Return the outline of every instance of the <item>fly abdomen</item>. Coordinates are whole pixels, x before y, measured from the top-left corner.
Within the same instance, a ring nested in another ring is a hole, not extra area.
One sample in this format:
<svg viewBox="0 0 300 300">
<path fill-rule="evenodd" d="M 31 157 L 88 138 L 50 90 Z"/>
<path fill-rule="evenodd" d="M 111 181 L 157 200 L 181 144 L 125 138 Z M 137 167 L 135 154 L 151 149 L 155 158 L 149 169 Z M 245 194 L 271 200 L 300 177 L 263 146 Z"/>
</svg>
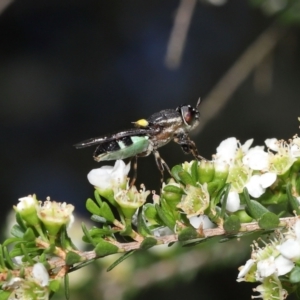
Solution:
<svg viewBox="0 0 300 300">
<path fill-rule="evenodd" d="M 153 147 L 149 140 L 149 136 L 125 136 L 125 137 L 100 144 L 96 149 L 94 153 L 94 159 L 99 162 L 99 161 L 114 160 L 123 159 L 131 157 L 149 150 L 149 147 Z"/>
</svg>

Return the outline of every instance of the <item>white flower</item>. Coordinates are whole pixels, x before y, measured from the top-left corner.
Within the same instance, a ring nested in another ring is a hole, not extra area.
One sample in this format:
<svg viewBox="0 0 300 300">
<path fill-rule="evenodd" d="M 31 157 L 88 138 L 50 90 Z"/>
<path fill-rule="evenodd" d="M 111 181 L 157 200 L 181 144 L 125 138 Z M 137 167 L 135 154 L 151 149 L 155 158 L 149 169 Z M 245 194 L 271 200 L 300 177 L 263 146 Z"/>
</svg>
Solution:
<svg viewBox="0 0 300 300">
<path fill-rule="evenodd" d="M 49 276 L 48 272 L 45 267 L 42 263 L 35 263 L 32 270 L 32 275 L 36 282 L 39 283 L 40 286 L 44 287 L 49 285 Z"/>
<path fill-rule="evenodd" d="M 130 168 L 130 164 L 129 162 L 126 166 L 125 163 L 121 160 L 116 160 L 114 167 L 110 166 L 103 166 L 103 167 L 91 170 L 87 176 L 90 183 L 94 186 L 102 190 L 114 189 L 113 188 L 114 186 L 121 185 L 126 185 L 126 181 Z"/>
<path fill-rule="evenodd" d="M 275 260 L 275 256 L 271 256 L 266 259 L 258 261 L 257 266 L 256 279 L 262 281 L 263 278 L 268 277 L 274 273 L 276 272 Z"/>
<path fill-rule="evenodd" d="M 200 215 L 198 216 L 194 216 L 190 218 L 189 219 L 191 225 L 196 229 L 200 228 L 200 225 L 202 229 L 207 229 L 214 228 L 217 226 L 213 223 L 212 223 L 208 217 L 209 216 L 204 215 Z"/>
<path fill-rule="evenodd" d="M 239 270 L 240 271 L 238 275 L 238 279 L 239 279 L 245 276 L 250 270 L 254 264 L 255 262 L 255 260 L 251 259 L 249 259 L 244 266 L 240 267 Z"/>
<path fill-rule="evenodd" d="M 290 230 L 290 231 L 285 234 L 286 238 L 287 238 L 282 244 L 277 246 L 277 248 L 284 257 L 293 261 L 299 260 L 300 256 L 300 219 L 298 219 L 294 225 Z"/>
<path fill-rule="evenodd" d="M 230 212 L 234 212 L 238 210 L 240 207 L 240 199 L 238 193 L 235 191 L 230 191 L 227 198 L 226 206 L 226 210 Z M 223 200 L 222 198 L 221 203 Z"/>
<path fill-rule="evenodd" d="M 220 162 L 224 162 L 228 164 L 232 164 L 236 153 L 238 142 L 236 138 L 234 137 L 230 137 L 232 138 L 228 138 L 220 143 L 220 145 L 216 148 L 217 152 L 215 156 L 215 161 Z"/>
<path fill-rule="evenodd" d="M 22 211 L 29 209 L 34 208 L 36 207 L 38 203 L 35 196 L 29 195 L 30 196 L 19 198 L 19 202 L 16 207 L 17 211 L 21 212 Z"/>
<path fill-rule="evenodd" d="M 290 272 L 294 267 L 294 263 L 290 260 L 281 255 L 277 257 L 276 256 L 275 263 L 278 277 L 279 276 L 284 275 Z"/>
<path fill-rule="evenodd" d="M 277 177 L 275 173 L 271 173 L 270 172 L 260 175 L 253 175 L 245 186 L 247 188 L 250 195 L 255 198 L 259 198 L 265 191 L 267 187 L 271 186 L 275 181 Z"/>
<path fill-rule="evenodd" d="M 248 139 L 244 144 L 240 146 L 243 152 L 243 153 L 247 153 L 248 152 L 250 147 L 252 144 L 254 140 L 253 137 L 252 139 Z"/>
<path fill-rule="evenodd" d="M 271 139 L 266 139 L 265 142 L 266 146 L 270 149 L 276 152 L 277 152 L 279 148 L 278 145 L 278 140 L 275 138 L 269 138 Z"/>
<path fill-rule="evenodd" d="M 37 214 L 39 218 L 46 228 L 51 235 L 55 236 L 63 225 L 68 225 L 74 221 L 73 211 L 75 207 L 72 205 L 65 202 L 61 203 L 60 202 L 50 201 L 50 196 L 47 201 L 43 202 L 40 201 L 39 206 L 37 210 Z"/>
<path fill-rule="evenodd" d="M 269 157 L 268 153 L 263 150 L 264 147 L 262 146 L 257 146 L 255 147 L 250 149 L 247 154 L 243 157 L 243 163 L 251 168 L 251 169 L 256 170 L 263 170 L 268 168 L 269 161 Z"/>
<path fill-rule="evenodd" d="M 268 172 L 266 173 L 265 173 L 261 175 L 260 176 L 260 183 L 263 188 L 266 188 L 270 186 L 276 181 L 277 175 L 274 173 Z"/>
</svg>

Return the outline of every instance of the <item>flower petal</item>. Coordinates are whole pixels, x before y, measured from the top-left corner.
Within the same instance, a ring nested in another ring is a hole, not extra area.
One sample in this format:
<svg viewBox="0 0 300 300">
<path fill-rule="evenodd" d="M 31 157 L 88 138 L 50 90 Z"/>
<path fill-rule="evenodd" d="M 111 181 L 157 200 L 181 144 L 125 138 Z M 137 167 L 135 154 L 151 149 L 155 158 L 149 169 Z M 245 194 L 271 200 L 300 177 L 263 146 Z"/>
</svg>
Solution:
<svg viewBox="0 0 300 300">
<path fill-rule="evenodd" d="M 270 186 L 276 181 L 277 175 L 274 173 L 269 172 L 262 174 L 260 177 L 260 183 L 263 188 L 266 188 Z"/>
</svg>

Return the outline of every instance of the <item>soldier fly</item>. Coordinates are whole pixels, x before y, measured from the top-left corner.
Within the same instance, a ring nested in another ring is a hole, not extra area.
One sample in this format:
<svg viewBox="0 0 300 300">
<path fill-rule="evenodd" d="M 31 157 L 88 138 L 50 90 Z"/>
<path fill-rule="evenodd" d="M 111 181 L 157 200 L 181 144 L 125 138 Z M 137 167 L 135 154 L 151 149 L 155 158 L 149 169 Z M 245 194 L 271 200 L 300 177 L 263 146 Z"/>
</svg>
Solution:
<svg viewBox="0 0 300 300">
<path fill-rule="evenodd" d="M 141 119 L 132 123 L 136 126 L 134 128 L 118 132 L 108 135 L 89 139 L 73 145 L 78 149 L 97 145 L 93 156 L 95 161 L 99 162 L 102 161 L 115 160 L 129 158 L 135 158 L 135 162 L 133 167 L 134 173 L 132 180 L 130 184 L 132 186 L 135 182 L 137 175 L 137 158 L 147 156 L 153 153 L 155 158 L 156 164 L 162 175 L 162 181 L 164 168 L 172 175 L 170 170 L 165 161 L 161 158 L 157 149 L 167 144 L 172 140 L 180 145 L 184 153 L 193 155 L 195 159 L 200 160 L 204 158 L 199 154 L 195 143 L 189 138 L 188 133 L 196 127 L 199 123 L 199 113 L 198 108 L 200 104 L 200 98 L 194 108 L 189 105 L 182 105 L 174 109 L 166 109 L 153 114 L 147 119 Z"/>
</svg>

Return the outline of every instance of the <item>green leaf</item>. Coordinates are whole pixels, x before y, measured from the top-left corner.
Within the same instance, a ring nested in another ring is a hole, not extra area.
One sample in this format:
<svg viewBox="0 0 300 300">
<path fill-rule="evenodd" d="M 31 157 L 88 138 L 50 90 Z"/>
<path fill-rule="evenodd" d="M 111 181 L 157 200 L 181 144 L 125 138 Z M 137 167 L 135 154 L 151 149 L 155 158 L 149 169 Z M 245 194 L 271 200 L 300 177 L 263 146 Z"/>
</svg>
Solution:
<svg viewBox="0 0 300 300">
<path fill-rule="evenodd" d="M 292 187 L 290 183 L 288 183 L 286 187 L 286 190 L 289 202 L 291 206 L 293 211 L 295 211 L 298 216 L 300 213 L 299 203 L 297 199 L 293 196 L 291 191 Z"/>
<path fill-rule="evenodd" d="M 165 186 L 163 190 L 165 192 L 167 192 L 179 194 L 181 195 L 184 194 L 184 190 L 181 188 L 171 184 L 169 184 Z"/>
<path fill-rule="evenodd" d="M 156 245 L 157 244 L 157 240 L 155 238 L 151 237 L 146 237 L 148 238 L 145 238 L 142 242 L 140 246 L 140 249 L 145 250 L 146 250 Z"/>
<path fill-rule="evenodd" d="M 29 256 L 28 252 L 31 250 L 29 249 L 22 243 L 21 246 L 22 252 L 24 256 L 22 259 L 23 261 L 27 260 L 25 261 L 29 262 L 32 266 L 34 263 L 33 259 Z M 33 252 L 36 251 L 34 248 Z"/>
<path fill-rule="evenodd" d="M 88 242 L 95 246 L 95 243 L 92 238 L 84 223 L 82 223 L 82 229 L 86 239 L 88 240 Z"/>
<path fill-rule="evenodd" d="M 3 246 L 6 246 L 12 243 L 22 242 L 24 241 L 23 238 L 19 238 L 15 237 L 16 238 L 10 238 L 6 239 L 3 243 Z"/>
<path fill-rule="evenodd" d="M 31 241 L 35 240 L 36 237 L 34 232 L 32 228 L 27 228 L 26 232 L 25 232 L 23 237 L 25 241 Z"/>
<path fill-rule="evenodd" d="M 96 215 L 92 215 L 91 218 L 91 220 L 96 222 L 104 224 L 107 223 L 107 220 L 103 217 Z"/>
<path fill-rule="evenodd" d="M 180 180 L 180 178 L 178 174 L 179 172 L 183 171 L 183 169 L 181 165 L 175 165 L 171 170 L 171 172 L 173 176 L 174 179 L 179 182 Z"/>
<path fill-rule="evenodd" d="M 169 212 L 164 210 L 157 204 L 155 204 L 155 207 L 159 217 L 165 225 L 173 231 L 175 226 L 176 222 L 173 217 Z"/>
<path fill-rule="evenodd" d="M 6 268 L 6 267 L 3 254 L 3 247 L 0 243 L 0 266 L 2 269 Z"/>
<path fill-rule="evenodd" d="M 224 218 L 225 212 L 226 212 L 226 208 L 227 200 L 231 185 L 229 182 L 228 184 L 226 184 L 222 190 L 222 195 L 220 195 L 220 199 L 221 199 L 223 195 L 223 197 L 221 209 L 219 216 L 220 218 Z"/>
<path fill-rule="evenodd" d="M 195 160 L 192 164 L 191 169 L 191 176 L 194 182 L 198 182 L 198 161 Z"/>
<path fill-rule="evenodd" d="M 95 189 L 94 194 L 95 199 L 99 207 L 101 207 L 102 203 L 102 201 L 99 193 L 97 189 Z"/>
<path fill-rule="evenodd" d="M 16 215 L 16 220 L 19 226 L 20 226 L 20 230 L 23 232 L 25 232 L 27 228 L 27 227 L 24 222 L 20 214 L 20 213 L 17 212 Z"/>
<path fill-rule="evenodd" d="M 185 241 L 194 239 L 198 237 L 199 237 L 199 236 L 198 232 L 193 228 L 191 227 L 187 227 L 182 230 L 181 231 L 178 235 L 178 241 Z"/>
<path fill-rule="evenodd" d="M 295 266 L 292 270 L 289 277 L 291 283 L 299 283 L 300 281 L 300 268 L 299 266 Z"/>
<path fill-rule="evenodd" d="M 134 253 L 137 250 L 132 250 L 126 253 L 117 260 L 111 265 L 107 268 L 107 272 L 112 270 L 114 268 L 119 264 L 122 262 Z"/>
<path fill-rule="evenodd" d="M 223 225 L 224 230 L 229 233 L 231 233 L 238 232 L 241 226 L 241 225 L 239 217 L 235 215 L 230 215 L 225 221 Z"/>
<path fill-rule="evenodd" d="M 278 227 L 280 221 L 278 216 L 271 212 L 267 212 L 258 220 L 258 224 L 260 228 L 265 229 L 273 229 L 277 227 Z"/>
<path fill-rule="evenodd" d="M 27 227 L 24 228 L 24 229 L 18 225 L 17 224 L 13 225 L 13 226 L 10 232 L 12 236 L 13 235 L 15 237 L 19 238 L 23 238 L 24 233 L 27 229 Z"/>
<path fill-rule="evenodd" d="M 10 296 L 12 292 L 10 291 L 6 291 L 0 290 L 0 300 L 7 300 Z"/>
<path fill-rule="evenodd" d="M 142 235 L 142 236 L 146 236 L 151 235 L 151 232 L 146 223 L 143 216 L 142 211 L 142 206 L 139 210 L 137 222 L 137 225 L 138 233 Z"/>
<path fill-rule="evenodd" d="M 109 227 L 107 228 L 100 228 L 94 227 L 89 230 L 89 234 L 93 239 L 96 236 L 101 236 L 101 237 L 109 235 L 110 236 L 115 233 L 120 231 L 120 229 L 113 229 Z"/>
<path fill-rule="evenodd" d="M 96 251 L 97 256 L 102 257 L 112 254 L 114 254 L 119 252 L 119 248 L 111 243 L 104 240 L 105 239 L 100 239 L 100 243 L 99 241 L 95 248 L 95 253 Z"/>
<path fill-rule="evenodd" d="M 147 219 L 148 219 L 151 224 L 161 224 L 161 220 L 158 215 L 157 211 L 154 204 L 150 203 L 146 203 L 143 207 L 144 211 L 144 214 Z"/>
<path fill-rule="evenodd" d="M 87 198 L 86 205 L 86 209 L 91 213 L 95 215 L 100 215 L 100 208 L 93 200 L 89 198 L 88 200 Z"/>
<path fill-rule="evenodd" d="M 3 256 L 5 260 L 6 264 L 10 269 L 14 269 L 15 267 L 13 262 L 11 258 L 7 249 L 7 247 L 3 247 Z"/>
<path fill-rule="evenodd" d="M 100 215 L 106 219 L 108 221 L 113 223 L 115 219 L 114 215 L 113 215 L 112 211 L 107 202 L 103 202 L 101 207 L 100 210 Z"/>
<path fill-rule="evenodd" d="M 253 219 L 258 220 L 266 213 L 269 212 L 267 208 L 266 208 L 257 201 L 253 200 L 250 200 L 250 199 L 247 188 L 244 188 L 243 193 L 244 199 L 246 203 L 247 212 Z"/>
<path fill-rule="evenodd" d="M 199 238 L 201 239 L 196 239 L 183 242 L 182 247 L 192 247 L 205 242 L 209 239 L 207 238 Z"/>
<path fill-rule="evenodd" d="M 179 172 L 178 175 L 180 179 L 185 185 L 186 185 L 190 184 L 188 185 L 196 186 L 196 182 L 189 173 L 183 170 L 184 171 Z"/>
<path fill-rule="evenodd" d="M 65 294 L 65 298 L 68 300 L 70 297 L 70 293 L 69 280 L 69 276 L 67 273 L 64 277 L 64 284 Z"/>
<path fill-rule="evenodd" d="M 51 291 L 56 292 L 59 290 L 60 286 L 60 280 L 55 280 L 53 279 L 49 281 L 49 287 Z"/>
<path fill-rule="evenodd" d="M 80 262 L 81 260 L 81 256 L 76 253 L 72 251 L 71 251 L 67 253 L 65 261 L 68 266 L 69 264 L 69 266 Z"/>
</svg>

